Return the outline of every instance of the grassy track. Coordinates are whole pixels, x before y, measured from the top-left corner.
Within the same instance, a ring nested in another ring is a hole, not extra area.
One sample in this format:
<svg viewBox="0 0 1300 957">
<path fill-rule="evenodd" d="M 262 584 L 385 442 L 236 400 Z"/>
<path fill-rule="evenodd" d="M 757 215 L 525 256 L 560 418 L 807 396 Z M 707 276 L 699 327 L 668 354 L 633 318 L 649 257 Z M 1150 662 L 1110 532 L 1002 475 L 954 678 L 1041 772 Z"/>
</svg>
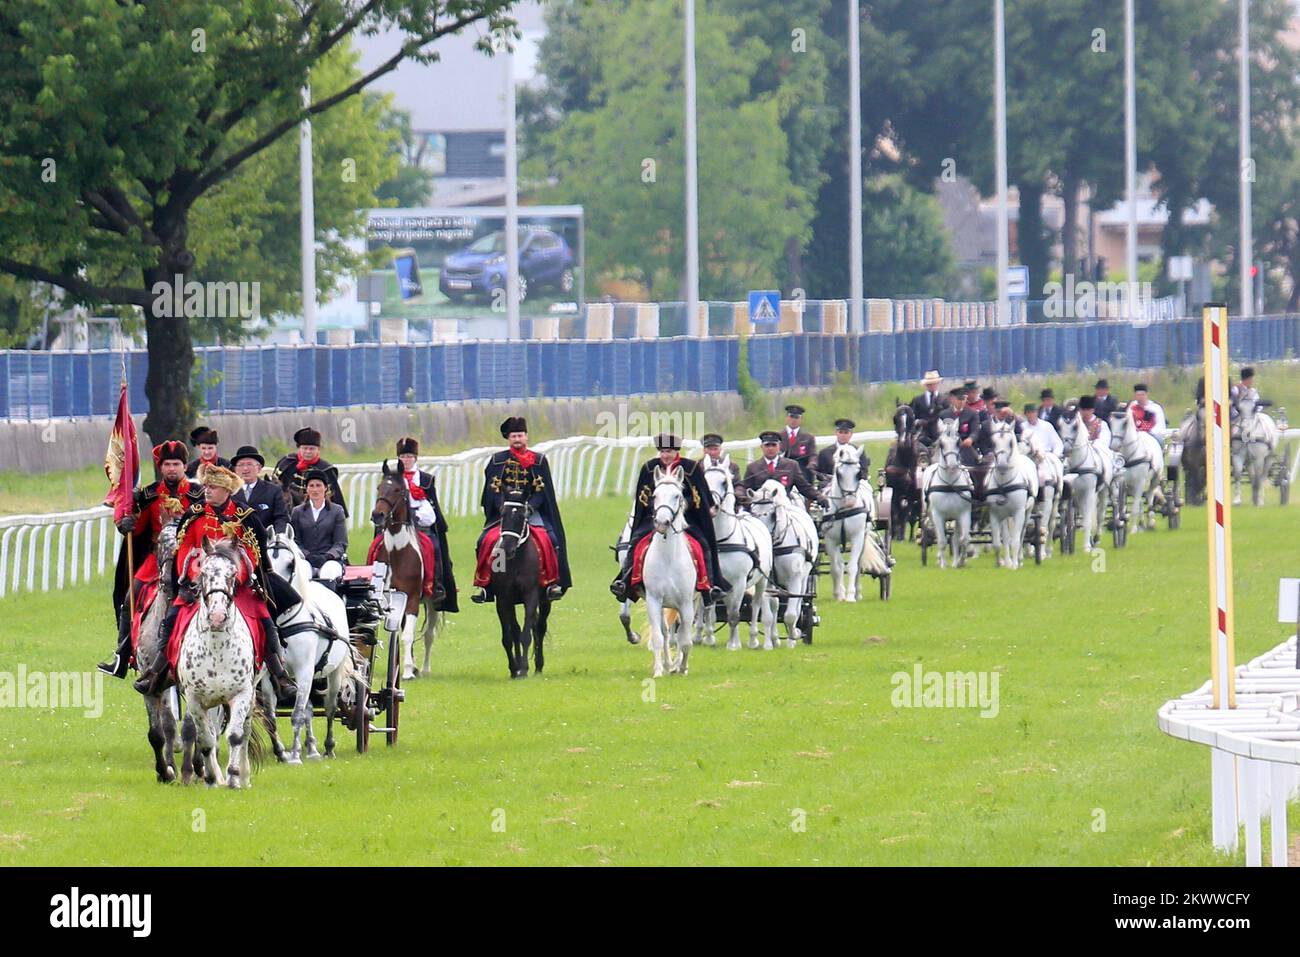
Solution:
<svg viewBox="0 0 1300 957">
<path fill-rule="evenodd" d="M 1209 760 L 1207 750 L 1160 735 L 1153 719 L 1159 705 L 1207 677 L 1204 509 L 1187 511 L 1183 529 L 1133 535 L 1127 549 L 998 572 L 986 556 L 961 572 L 922 568 L 914 545 L 900 548 L 893 601 L 838 605 L 824 597 L 814 645 L 770 652 L 694 648 L 689 677 L 660 679 L 648 701 L 649 651 L 623 641 L 606 585 L 613 569 L 606 546 L 622 524 L 625 502 L 611 498 L 566 506 L 577 588 L 556 608 L 545 675 L 509 682 L 493 613 L 470 603 L 435 646 L 435 676 L 410 684 L 400 747 L 357 755 L 346 737 L 337 760 L 299 767 L 267 766 L 244 794 L 154 784 L 140 700 L 124 683 L 107 681 L 104 715 L 96 721 L 70 710 L 0 708 L 0 864 L 284 864 L 386 862 L 405 864 L 1207 864 L 1219 861 L 1209 848 Z M 5 599 L 0 626 L 0 669 L 86 670 L 111 644 L 106 584 L 62 593 Z M 1235 510 L 1238 660 L 1260 653 L 1284 637 L 1273 615 L 1277 576 L 1293 574 L 1297 511 L 1273 506 Z M 927 671 L 997 672 L 1000 697 L 996 718 L 971 709 L 895 708 L 892 677 L 919 664 Z M 461 519 L 453 543 L 464 590 L 474 528 Z"/>
</svg>

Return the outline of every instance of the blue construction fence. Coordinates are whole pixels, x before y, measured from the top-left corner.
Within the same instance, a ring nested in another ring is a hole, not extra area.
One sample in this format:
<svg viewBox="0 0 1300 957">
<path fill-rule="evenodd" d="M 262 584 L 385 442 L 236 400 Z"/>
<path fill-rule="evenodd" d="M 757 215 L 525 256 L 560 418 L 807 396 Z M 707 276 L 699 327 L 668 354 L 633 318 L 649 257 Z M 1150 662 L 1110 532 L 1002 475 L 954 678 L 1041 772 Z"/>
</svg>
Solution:
<svg viewBox="0 0 1300 957">
<path fill-rule="evenodd" d="M 257 346 L 196 348 L 197 372 L 211 412 L 240 412 L 398 405 L 457 401 L 729 391 L 737 390 L 740 341 L 734 337 L 701 339 L 678 337 L 652 340 L 467 341 L 424 344 L 368 344 L 345 346 Z M 1113 321 L 849 334 L 796 333 L 748 338 L 749 374 L 768 389 L 827 386 L 845 371 L 861 382 L 910 381 L 937 367 L 947 377 L 983 377 L 1022 373 L 1048 373 L 1099 365 L 1138 368 L 1193 364 L 1202 361 L 1202 327 L 1200 318 L 1136 324 Z M 146 412 L 147 353 L 137 350 L 125 352 L 0 351 L 0 421 L 112 416 L 125 366 L 133 412 Z M 1230 319 L 1229 336 L 1233 360 L 1254 361 L 1285 358 L 1300 353 L 1300 315 Z"/>
</svg>

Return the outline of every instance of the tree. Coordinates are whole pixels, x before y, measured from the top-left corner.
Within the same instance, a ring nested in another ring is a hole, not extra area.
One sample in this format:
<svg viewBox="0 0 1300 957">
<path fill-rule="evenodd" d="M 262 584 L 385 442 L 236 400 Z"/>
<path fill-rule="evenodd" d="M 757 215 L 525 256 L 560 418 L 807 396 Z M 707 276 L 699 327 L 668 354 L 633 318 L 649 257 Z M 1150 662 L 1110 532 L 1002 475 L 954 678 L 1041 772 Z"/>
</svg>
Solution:
<svg viewBox="0 0 1300 957">
<path fill-rule="evenodd" d="M 183 433 L 193 417 L 188 398 L 193 355 L 190 317 L 161 315 L 153 290 L 160 284 L 194 276 L 204 242 L 220 247 L 223 238 L 198 235 L 193 218 L 198 202 L 295 129 L 302 119 L 321 115 L 357 95 L 403 61 L 432 62 L 436 40 L 479 23 L 498 36 L 514 30 L 509 0 L 173 0 L 163 5 L 130 0 L 28 0 L 0 6 L 0 72 L 7 80 L 0 104 L 0 272 L 58 286 L 75 302 L 139 307 L 143 311 L 149 351 L 147 431 L 156 442 Z M 304 105 L 300 90 L 351 35 L 394 30 L 401 44 L 387 60 L 336 90 L 314 84 L 311 102 Z M 225 237 L 226 255 L 235 262 L 233 237 Z"/>
<path fill-rule="evenodd" d="M 412 129 L 410 113 L 400 110 L 392 110 L 381 120 L 380 129 L 393 134 L 389 153 L 400 162 L 395 173 L 376 190 L 376 197 L 382 205 L 400 208 L 409 208 L 427 205 L 432 192 L 432 185 L 429 174 L 420 167 L 421 146 Z"/>
</svg>

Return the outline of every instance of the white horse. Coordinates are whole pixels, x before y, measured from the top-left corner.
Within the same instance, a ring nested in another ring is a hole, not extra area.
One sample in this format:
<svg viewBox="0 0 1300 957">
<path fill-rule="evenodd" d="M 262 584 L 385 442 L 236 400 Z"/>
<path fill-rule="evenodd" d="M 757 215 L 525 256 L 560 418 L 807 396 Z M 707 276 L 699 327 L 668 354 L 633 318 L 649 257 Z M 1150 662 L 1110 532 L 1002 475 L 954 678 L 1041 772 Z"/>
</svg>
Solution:
<svg viewBox="0 0 1300 957">
<path fill-rule="evenodd" d="M 684 477 L 680 466 L 668 471 L 656 466 L 653 473 L 654 481 L 652 508 L 654 531 L 644 557 L 642 580 L 651 630 L 650 645 L 654 660 L 653 677 L 662 677 L 667 669 L 685 676 L 688 672 L 688 660 L 694 626 L 696 586 L 696 569 L 686 538 L 684 513 L 685 507 Z M 678 657 L 674 659 L 669 644 L 670 640 L 676 645 Z M 676 613 L 669 617 L 667 609 Z"/>
<path fill-rule="evenodd" d="M 855 602 L 860 599 L 860 575 L 864 572 L 878 576 L 889 573 L 889 562 L 875 532 L 876 511 L 875 496 L 869 481 L 861 477 L 861 451 L 855 446 L 845 443 L 837 446 L 833 456 L 834 469 L 828 494 L 832 510 L 824 516 L 821 527 L 824 546 L 829 554 L 836 601 Z M 845 562 L 843 552 L 845 544 L 849 549 L 849 561 Z"/>
<path fill-rule="evenodd" d="M 1001 567 L 1017 568 L 1021 567 L 1023 535 L 1026 519 L 1037 500 L 1039 487 L 1037 465 L 1020 452 L 1013 425 L 1006 422 L 992 424 L 993 460 L 986 479 L 985 500 L 989 514 L 995 563 Z"/>
<path fill-rule="evenodd" d="M 1041 532 L 1044 538 L 1043 551 L 1045 557 L 1051 557 L 1053 539 L 1058 519 L 1058 498 L 1063 486 L 1063 466 L 1060 457 L 1045 449 L 1041 440 L 1033 430 L 1026 429 L 1022 437 L 1025 452 L 1036 465 L 1039 483 L 1038 509 Z"/>
<path fill-rule="evenodd" d="M 341 597 L 322 583 L 311 579 L 311 566 L 295 541 L 292 525 L 272 535 L 267 540 L 267 559 L 273 573 L 289 583 L 304 601 L 280 613 L 276 621 L 283 645 L 286 668 L 296 683 L 297 693 L 292 715 L 292 742 L 287 758 L 276 734 L 273 716 L 269 724 L 276 756 L 290 765 L 302 764 L 301 739 L 305 738 L 307 759 L 321 759 L 312 727 L 313 710 L 310 698 L 314 678 L 325 678 L 324 704 L 327 727 L 324 756 L 334 757 L 333 721 L 342 696 L 345 709 L 354 706 L 357 671 L 350 639 L 345 603 Z M 261 687 L 268 714 L 274 716 L 275 696 L 269 677 L 264 676 Z"/>
<path fill-rule="evenodd" d="M 1108 449 L 1104 455 L 1091 441 L 1081 416 L 1076 410 L 1073 414 L 1065 412 L 1059 420 L 1059 430 L 1065 450 L 1065 483 L 1084 531 L 1085 550 L 1090 551 L 1095 547 L 1100 535 L 1100 526 L 1108 490 L 1113 477 L 1113 456 Z M 1073 535 L 1073 529 L 1065 529 L 1066 534 Z"/>
<path fill-rule="evenodd" d="M 1237 401 L 1238 414 L 1232 436 L 1231 451 L 1233 474 L 1234 505 L 1241 502 L 1239 483 L 1242 475 L 1248 473 L 1250 478 L 1253 504 L 1258 506 L 1264 503 L 1264 485 L 1268 477 L 1270 462 L 1278 442 L 1279 432 L 1275 422 L 1267 413 L 1262 412 L 1256 401 L 1249 396 Z"/>
<path fill-rule="evenodd" d="M 718 546 L 720 571 L 732 588 L 724 595 L 729 633 L 728 650 L 739 650 L 738 626 L 744 594 L 751 593 L 751 613 L 749 625 L 749 648 L 760 648 L 758 637 L 760 612 L 767 614 L 766 585 L 772 573 L 772 539 L 765 525 L 754 516 L 738 511 L 728 456 L 716 465 L 706 465 L 704 473 L 715 508 L 714 519 L 715 540 Z M 710 603 L 702 617 L 706 644 L 713 645 L 714 606 Z M 771 637 L 764 620 L 765 650 L 772 650 Z"/>
<path fill-rule="evenodd" d="M 938 436 L 935 444 L 936 461 L 924 470 L 921 486 L 923 507 L 928 513 L 936 535 L 939 567 L 944 569 L 948 547 L 946 522 L 951 519 L 956 526 L 952 544 L 952 561 L 955 568 L 965 566 L 970 536 L 972 499 L 974 492 L 973 483 L 967 468 L 961 464 L 957 419 L 941 419 L 938 424 Z"/>
<path fill-rule="evenodd" d="M 789 648 L 793 648 L 802 636 L 797 625 L 810 577 L 817 558 L 818 542 L 815 524 L 807 512 L 793 504 L 780 482 L 774 479 L 767 479 L 751 499 L 751 513 L 762 522 L 770 534 L 773 547 L 772 589 L 767 592 L 766 631 L 764 649 L 773 645 L 779 591 L 787 597 L 784 620 Z"/>
<path fill-rule="evenodd" d="M 226 541 L 215 545 L 208 538 L 199 561 L 198 594 L 199 608 L 182 637 L 176 669 L 179 689 L 187 707 L 182 730 L 183 750 L 182 782 L 191 783 L 194 771 L 194 749 L 196 742 L 203 765 L 205 782 L 210 786 L 227 784 L 236 790 L 245 782 L 251 786 L 248 740 L 253 731 L 254 689 L 254 645 L 249 626 L 233 601 L 242 568 L 246 580 L 255 573 L 243 548 Z M 225 729 L 229 748 L 229 765 L 224 776 L 219 765 L 216 750 L 219 732 L 207 710 L 227 704 L 231 713 Z"/>
<path fill-rule="evenodd" d="M 1133 526 L 1136 531 L 1155 527 L 1155 498 L 1164 461 L 1163 451 L 1157 439 L 1150 433 L 1137 428 L 1131 406 L 1127 405 L 1111 414 L 1112 447 L 1124 460 L 1123 471 L 1118 477 L 1125 489 L 1127 500 L 1133 503 L 1137 511 Z"/>
</svg>

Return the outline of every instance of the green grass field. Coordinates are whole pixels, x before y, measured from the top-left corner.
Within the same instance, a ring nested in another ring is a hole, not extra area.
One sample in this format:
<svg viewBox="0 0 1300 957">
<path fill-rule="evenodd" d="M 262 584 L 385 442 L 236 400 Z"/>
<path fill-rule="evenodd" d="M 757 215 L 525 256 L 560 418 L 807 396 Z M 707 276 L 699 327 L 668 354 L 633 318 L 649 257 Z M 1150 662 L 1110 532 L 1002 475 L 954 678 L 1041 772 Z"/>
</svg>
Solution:
<svg viewBox="0 0 1300 957">
<path fill-rule="evenodd" d="M 1228 862 L 1211 851 L 1208 749 L 1167 738 L 1156 729 L 1155 710 L 1208 677 L 1204 509 L 1187 510 L 1182 530 L 1136 534 L 1126 549 L 1059 559 L 1013 572 L 994 569 L 988 556 L 957 572 L 921 567 L 915 545 L 901 545 L 892 601 L 880 603 L 869 579 L 864 603 L 838 606 L 823 593 L 814 645 L 768 652 L 694 648 L 689 675 L 649 683 L 650 652 L 624 642 L 606 585 L 614 569 L 607 546 L 621 527 L 627 503 L 612 497 L 565 506 L 577 586 L 554 611 L 545 675 L 509 681 L 493 611 L 469 603 L 437 641 L 433 676 L 409 684 L 399 747 L 358 755 L 344 736 L 338 759 L 296 767 L 268 764 L 245 793 L 155 784 L 140 697 L 124 683 L 106 680 L 104 714 L 95 720 L 73 710 L 0 708 L 0 863 L 40 865 L 225 864 L 748 864 L 1197 865 Z M 58 594 L 6 598 L 0 623 L 0 669 L 87 670 L 112 647 L 107 582 Z M 1295 574 L 1296 509 L 1235 509 L 1237 654 L 1241 662 L 1281 641 L 1286 629 L 1273 621 L 1278 576 Z M 975 709 L 894 707 L 894 675 L 924 670 L 997 673 L 998 714 L 985 718 Z M 462 590 L 467 596 L 475 522 L 459 519 L 452 539 Z"/>
</svg>

